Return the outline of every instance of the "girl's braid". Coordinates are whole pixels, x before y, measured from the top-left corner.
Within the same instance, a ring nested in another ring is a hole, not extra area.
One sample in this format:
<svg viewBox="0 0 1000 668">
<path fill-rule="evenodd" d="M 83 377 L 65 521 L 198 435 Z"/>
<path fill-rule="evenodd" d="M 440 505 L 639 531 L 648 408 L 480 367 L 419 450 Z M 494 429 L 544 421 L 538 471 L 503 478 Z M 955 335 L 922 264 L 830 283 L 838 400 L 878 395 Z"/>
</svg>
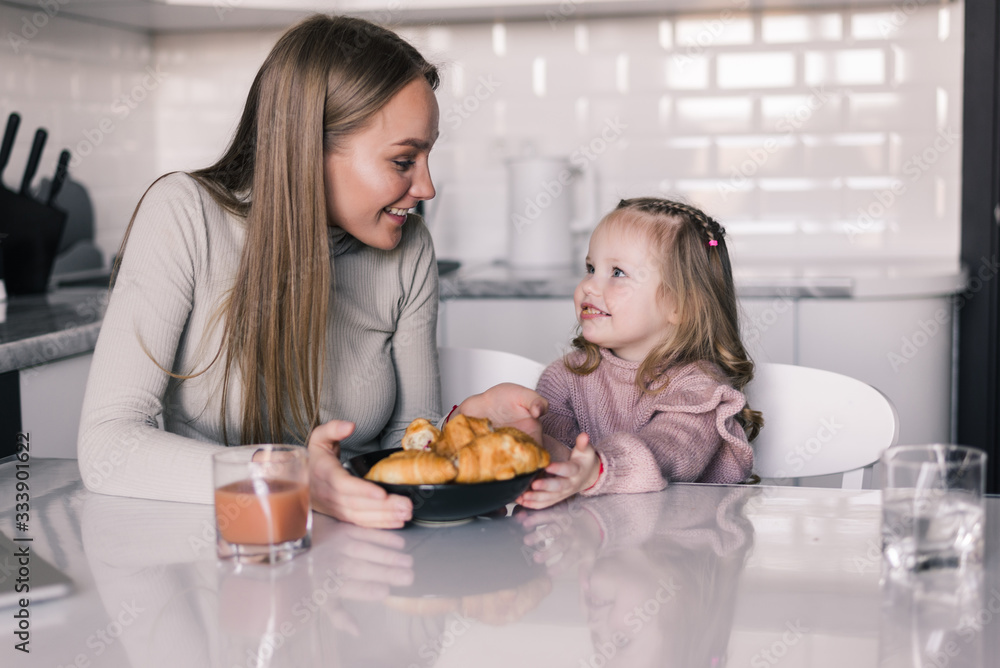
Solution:
<svg viewBox="0 0 1000 668">
<path fill-rule="evenodd" d="M 725 229 L 714 219 L 699 209 L 685 203 L 655 198 L 638 198 L 634 200 L 621 200 L 617 208 L 621 208 L 631 203 L 638 209 L 652 213 L 682 217 L 701 227 L 709 242 L 709 246 L 717 246 L 719 241 L 725 236 Z"/>
</svg>

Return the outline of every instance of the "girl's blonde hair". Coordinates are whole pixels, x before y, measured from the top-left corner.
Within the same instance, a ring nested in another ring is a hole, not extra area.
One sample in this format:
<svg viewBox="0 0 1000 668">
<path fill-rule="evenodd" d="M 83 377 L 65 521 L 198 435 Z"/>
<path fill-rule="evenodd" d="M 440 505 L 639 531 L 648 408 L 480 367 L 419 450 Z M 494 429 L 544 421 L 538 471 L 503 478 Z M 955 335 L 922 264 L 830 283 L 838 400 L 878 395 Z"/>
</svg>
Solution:
<svg viewBox="0 0 1000 668">
<path fill-rule="evenodd" d="M 400 90 L 415 79 L 425 79 L 433 89 L 439 85 L 438 71 L 412 46 L 391 31 L 361 19 L 341 16 L 314 15 L 288 30 L 271 50 L 252 83 L 238 127 L 226 152 L 214 165 L 191 173 L 221 206 L 245 219 L 247 234 L 233 288 L 220 307 L 224 341 L 217 357 L 225 366 L 221 405 L 223 440 L 229 443 L 225 427 L 229 392 L 234 376 L 241 381 L 242 396 L 240 440 L 244 443 L 282 442 L 287 432 L 304 441 L 318 421 L 329 302 L 333 273 L 328 243 L 328 213 L 324 182 L 324 156 L 365 125 Z M 134 212 L 115 263 L 116 274 L 134 219 Z"/>
<path fill-rule="evenodd" d="M 635 380 L 641 389 L 648 392 L 659 392 L 670 380 L 663 374 L 669 368 L 701 361 L 711 362 L 725 374 L 724 380 L 741 392 L 753 376 L 754 365 L 740 339 L 736 296 L 723 226 L 696 207 L 665 199 L 645 197 L 624 200 L 600 222 L 599 226 L 626 226 L 643 234 L 660 269 L 659 297 L 672 296 L 679 314 L 679 324 L 665 335 L 641 363 Z M 585 352 L 585 357 L 577 364 L 566 362 L 568 368 L 575 373 L 585 375 L 595 370 L 601 361 L 599 347 L 583 338 L 581 333 L 572 341 L 574 348 Z M 763 424 L 762 414 L 746 405 L 737 417 L 752 441 Z"/>
</svg>

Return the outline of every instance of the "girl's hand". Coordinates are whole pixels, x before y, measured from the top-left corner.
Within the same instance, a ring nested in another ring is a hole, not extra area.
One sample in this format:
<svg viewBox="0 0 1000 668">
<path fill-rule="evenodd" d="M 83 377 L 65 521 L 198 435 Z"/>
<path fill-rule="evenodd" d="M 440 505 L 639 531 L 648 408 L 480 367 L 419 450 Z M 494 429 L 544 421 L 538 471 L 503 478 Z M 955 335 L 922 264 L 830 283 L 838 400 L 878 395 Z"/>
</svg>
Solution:
<svg viewBox="0 0 1000 668">
<path fill-rule="evenodd" d="M 309 436 L 308 446 L 311 502 L 313 509 L 341 520 L 365 527 L 378 528 L 400 528 L 412 517 L 412 502 L 407 498 L 396 495 L 390 495 L 378 485 L 354 476 L 345 469 L 339 459 L 339 442 L 353 432 L 355 425 L 351 422 L 332 420 L 315 428 Z"/>
<path fill-rule="evenodd" d="M 591 447 L 587 433 L 580 433 L 577 438 L 575 446 L 568 461 L 551 463 L 546 469 L 548 476 L 538 478 L 532 482 L 531 489 L 520 496 L 516 502 L 526 508 L 539 509 L 551 506 L 596 484 L 600 471 L 600 459 L 595 450 Z"/>
<path fill-rule="evenodd" d="M 581 505 L 576 507 L 571 505 L 578 502 L 570 502 L 548 509 L 530 512 L 520 507 L 514 509 L 514 517 L 526 531 L 522 554 L 537 564 L 544 564 L 550 576 L 561 577 L 593 564 L 603 539 L 603 533 L 594 515 Z"/>
<path fill-rule="evenodd" d="M 496 426 L 509 426 L 517 428 L 531 436 L 540 444 L 542 440 L 542 431 L 539 419 L 547 410 L 548 402 L 535 391 L 513 383 L 501 383 L 480 394 L 472 396 L 463 401 L 456 412 L 473 417 L 486 417 Z"/>
</svg>

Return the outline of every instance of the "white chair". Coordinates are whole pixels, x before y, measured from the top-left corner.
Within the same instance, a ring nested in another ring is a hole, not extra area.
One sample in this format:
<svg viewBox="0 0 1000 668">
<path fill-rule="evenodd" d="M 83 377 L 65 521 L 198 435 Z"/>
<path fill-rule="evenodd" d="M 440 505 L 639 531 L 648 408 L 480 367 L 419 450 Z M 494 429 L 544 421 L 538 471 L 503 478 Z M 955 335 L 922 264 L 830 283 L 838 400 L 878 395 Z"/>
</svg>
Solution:
<svg viewBox="0 0 1000 668">
<path fill-rule="evenodd" d="M 539 378 L 546 365 L 528 358 L 502 351 L 468 348 L 439 347 L 438 352 L 441 377 L 442 405 L 446 413 L 455 405 L 472 395 L 480 393 L 493 386 L 503 382 L 511 382 L 534 389 Z"/>
<path fill-rule="evenodd" d="M 764 479 L 802 478 L 843 473 L 843 489 L 871 488 L 872 467 L 885 449 L 897 442 L 900 421 L 892 402 L 877 389 L 859 380 L 829 371 L 793 365 L 764 363 L 757 365 L 754 378 L 745 390 L 751 409 L 762 411 L 765 425 L 752 445 L 755 452 L 755 472 Z"/>
</svg>

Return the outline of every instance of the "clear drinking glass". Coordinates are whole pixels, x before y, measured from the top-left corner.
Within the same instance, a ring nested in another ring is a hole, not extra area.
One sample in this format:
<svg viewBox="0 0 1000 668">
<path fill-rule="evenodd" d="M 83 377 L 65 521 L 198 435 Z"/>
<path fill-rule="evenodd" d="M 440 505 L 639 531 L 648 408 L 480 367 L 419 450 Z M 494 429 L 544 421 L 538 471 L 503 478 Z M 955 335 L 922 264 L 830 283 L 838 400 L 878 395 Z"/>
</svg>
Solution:
<svg viewBox="0 0 1000 668">
<path fill-rule="evenodd" d="M 218 554 L 220 558 L 249 563 L 275 563 L 288 560 L 311 546 L 312 519 L 309 496 L 307 452 L 304 447 L 285 445 L 252 445 L 226 448 L 213 456 L 213 472 Z"/>
<path fill-rule="evenodd" d="M 983 560 L 985 507 L 983 500 L 986 454 L 981 450 L 969 447 L 943 444 L 898 446 L 890 448 L 881 457 L 883 503 L 882 528 L 883 576 L 891 580 L 904 581 L 926 572 L 964 572 L 968 566 L 980 566 Z"/>
</svg>

